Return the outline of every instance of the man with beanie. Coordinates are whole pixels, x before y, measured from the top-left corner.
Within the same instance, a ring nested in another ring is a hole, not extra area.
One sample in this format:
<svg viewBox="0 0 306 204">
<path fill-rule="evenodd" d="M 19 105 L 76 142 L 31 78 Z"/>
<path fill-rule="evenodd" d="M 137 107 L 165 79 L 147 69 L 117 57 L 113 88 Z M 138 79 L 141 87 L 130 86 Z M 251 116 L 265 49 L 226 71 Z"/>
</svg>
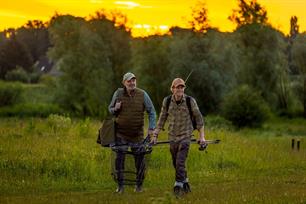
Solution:
<svg viewBox="0 0 306 204">
<path fill-rule="evenodd" d="M 133 144 L 138 144 L 142 142 L 144 138 L 144 111 L 148 112 L 149 124 L 148 134 L 151 135 L 155 127 L 155 122 L 156 114 L 155 109 L 151 100 L 148 94 L 143 90 L 136 87 L 136 78 L 134 74 L 128 71 L 123 77 L 122 81 L 124 88 L 117 89 L 113 95 L 112 100 L 109 106 L 109 112 L 116 116 L 116 145 Z M 115 169 L 116 167 L 118 187 L 116 191 L 118 193 L 123 193 L 124 189 L 124 178 L 123 171 L 124 169 L 125 155 L 124 151 L 117 151 L 116 154 Z M 144 178 L 144 155 L 140 154 L 135 154 L 134 157 L 135 161 L 136 173 L 136 181 L 135 192 L 141 192 Z"/>
<path fill-rule="evenodd" d="M 185 84 L 184 80 L 180 78 L 175 78 L 173 81 L 170 89 L 173 94 L 165 98 L 164 98 L 157 126 L 153 134 L 152 143 L 156 143 L 159 132 L 162 130 L 167 119 L 169 124 L 168 131 L 170 143 L 170 150 L 172 158 L 173 165 L 175 169 L 175 174 L 174 193 L 178 196 L 191 191 L 188 181 L 187 173 L 185 165 L 188 153 L 193 130 L 194 130 L 192 118 L 196 124 L 195 128 L 199 131 L 199 144 L 205 144 L 204 129 L 204 124 L 203 120 L 202 115 L 194 98 L 191 97 L 184 94 Z"/>
</svg>

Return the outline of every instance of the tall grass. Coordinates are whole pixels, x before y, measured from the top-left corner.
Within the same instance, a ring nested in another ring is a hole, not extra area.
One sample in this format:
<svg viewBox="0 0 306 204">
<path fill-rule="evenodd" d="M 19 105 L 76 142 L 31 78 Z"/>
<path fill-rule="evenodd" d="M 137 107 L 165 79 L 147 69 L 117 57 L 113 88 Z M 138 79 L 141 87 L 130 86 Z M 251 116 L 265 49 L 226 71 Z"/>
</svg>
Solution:
<svg viewBox="0 0 306 204">
<path fill-rule="evenodd" d="M 0 117 L 47 117 L 51 114 L 63 114 L 64 110 L 57 104 L 55 103 L 54 94 L 54 89 L 43 84 L 24 84 L 13 82 L 4 82 L 0 81 Z"/>
<path fill-rule="evenodd" d="M 88 118 L 83 120 L 72 119 L 62 116 L 53 115 L 46 119 L 32 118 L 25 119 L 11 118 L 0 118 L 0 201 L 17 202 L 17 195 L 23 195 L 23 201 L 27 199 L 33 200 L 46 198 L 44 193 L 52 194 L 52 198 L 58 192 L 79 192 L 74 194 L 66 193 L 63 197 L 72 199 L 79 197 L 78 201 L 86 203 L 91 199 L 98 201 L 103 198 L 107 202 L 145 203 L 149 202 L 154 203 L 238 203 L 301 203 L 306 202 L 306 121 L 302 119 L 289 120 L 276 118 L 268 122 L 260 129 L 252 129 L 234 130 L 229 124 L 214 117 L 207 117 L 206 135 L 207 139 L 221 139 L 221 144 L 209 146 L 206 152 L 198 151 L 198 146 L 193 144 L 189 153 L 187 165 L 188 175 L 193 192 L 180 200 L 175 199 L 171 192 L 174 181 L 174 174 L 168 145 L 154 147 L 149 165 L 145 182 L 145 192 L 139 195 L 132 192 L 132 188 L 127 188 L 125 195 L 127 200 L 123 201 L 122 197 L 111 194 L 116 186 L 111 177 L 111 151 L 107 148 L 101 148 L 96 142 L 96 135 L 100 122 Z M 301 148 L 299 151 L 291 149 L 291 138 L 300 139 Z M 160 141 L 168 139 L 165 131 L 159 137 Z M 64 203 L 65 199 L 57 199 L 50 203 Z"/>
</svg>

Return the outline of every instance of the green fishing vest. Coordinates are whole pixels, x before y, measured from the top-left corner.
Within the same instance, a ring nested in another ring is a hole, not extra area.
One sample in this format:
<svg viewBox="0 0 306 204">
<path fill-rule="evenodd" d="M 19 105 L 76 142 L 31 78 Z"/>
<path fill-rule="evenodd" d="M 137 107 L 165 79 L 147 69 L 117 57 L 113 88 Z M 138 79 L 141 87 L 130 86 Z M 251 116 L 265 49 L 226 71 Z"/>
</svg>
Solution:
<svg viewBox="0 0 306 204">
<path fill-rule="evenodd" d="M 122 137 L 127 140 L 133 142 L 139 142 L 143 140 L 143 136 L 144 130 L 143 132 L 144 122 L 144 109 L 145 111 L 144 102 L 144 92 L 140 89 L 136 88 L 134 92 L 133 91 L 132 96 L 129 96 L 125 90 L 123 94 L 123 95 L 119 97 L 119 99 L 118 100 L 122 102 L 121 105 L 121 109 L 116 119 L 116 130 L 117 136 Z"/>
</svg>

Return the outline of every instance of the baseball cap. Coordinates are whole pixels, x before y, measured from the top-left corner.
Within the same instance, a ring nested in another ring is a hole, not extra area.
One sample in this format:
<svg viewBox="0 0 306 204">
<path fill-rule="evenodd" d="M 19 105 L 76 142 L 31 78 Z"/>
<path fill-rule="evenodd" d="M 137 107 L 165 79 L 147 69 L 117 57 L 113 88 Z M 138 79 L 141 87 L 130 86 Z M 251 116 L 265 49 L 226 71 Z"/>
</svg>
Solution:
<svg viewBox="0 0 306 204">
<path fill-rule="evenodd" d="M 179 87 L 177 86 L 181 85 L 185 87 L 185 83 L 183 79 L 179 78 L 175 78 L 172 82 L 171 89 L 174 88 Z"/>
<path fill-rule="evenodd" d="M 122 82 L 123 82 L 127 80 L 131 80 L 132 78 L 136 78 L 136 77 L 133 73 L 129 72 L 125 73 L 127 74 L 124 74 Z"/>
</svg>

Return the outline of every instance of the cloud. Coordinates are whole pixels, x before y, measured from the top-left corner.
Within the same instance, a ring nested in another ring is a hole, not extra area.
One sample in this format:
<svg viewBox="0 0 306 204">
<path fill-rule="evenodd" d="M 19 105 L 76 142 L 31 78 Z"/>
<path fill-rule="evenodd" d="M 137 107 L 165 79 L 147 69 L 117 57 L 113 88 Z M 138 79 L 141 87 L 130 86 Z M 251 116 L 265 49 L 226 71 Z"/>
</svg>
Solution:
<svg viewBox="0 0 306 204">
<path fill-rule="evenodd" d="M 114 4 L 116 4 L 116 5 L 121 7 L 122 8 L 128 9 L 141 8 L 152 8 L 152 6 L 145 6 L 135 2 L 131 1 L 115 1 Z"/>
<path fill-rule="evenodd" d="M 19 14 L 15 12 L 11 11 L 6 11 L 0 10 L 0 16 L 4 17 L 17 18 L 27 19 L 27 16 Z"/>
</svg>

